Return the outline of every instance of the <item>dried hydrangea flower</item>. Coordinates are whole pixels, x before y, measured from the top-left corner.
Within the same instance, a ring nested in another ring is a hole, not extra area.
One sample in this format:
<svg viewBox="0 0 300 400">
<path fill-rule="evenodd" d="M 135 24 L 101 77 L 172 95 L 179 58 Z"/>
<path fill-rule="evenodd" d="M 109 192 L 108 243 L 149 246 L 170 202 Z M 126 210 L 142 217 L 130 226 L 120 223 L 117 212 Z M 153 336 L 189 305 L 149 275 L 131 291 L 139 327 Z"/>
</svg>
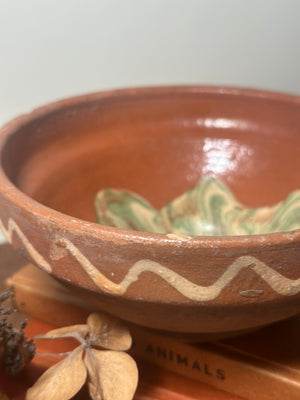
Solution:
<svg viewBox="0 0 300 400">
<path fill-rule="evenodd" d="M 125 351 L 131 347 L 132 340 L 129 331 L 122 323 L 115 319 L 99 313 L 93 313 L 88 317 L 86 325 L 76 325 L 53 330 L 43 335 L 36 336 L 40 339 L 58 339 L 72 337 L 79 341 L 80 345 L 71 352 L 61 361 L 47 370 L 27 392 L 26 400 L 68 400 L 80 390 L 84 383 L 88 384 L 90 394 L 93 400 L 131 400 L 136 390 L 138 379 L 138 370 L 135 362 Z M 102 347 L 101 351 L 93 347 Z"/>
</svg>

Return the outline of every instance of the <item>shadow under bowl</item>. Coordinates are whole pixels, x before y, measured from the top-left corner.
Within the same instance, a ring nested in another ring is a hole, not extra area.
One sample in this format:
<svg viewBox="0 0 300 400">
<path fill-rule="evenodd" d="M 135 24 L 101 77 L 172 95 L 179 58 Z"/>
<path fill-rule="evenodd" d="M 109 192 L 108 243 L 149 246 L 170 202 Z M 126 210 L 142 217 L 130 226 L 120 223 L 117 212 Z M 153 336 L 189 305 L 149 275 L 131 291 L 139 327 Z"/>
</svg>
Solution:
<svg viewBox="0 0 300 400">
<path fill-rule="evenodd" d="M 72 98 L 42 107 L 7 124 L 0 131 L 0 210 L 1 226 L 10 243 L 36 265 L 72 287 L 103 310 L 136 324 L 188 338 L 211 338 L 249 330 L 294 315 L 300 311 L 300 230 L 251 236 L 185 237 L 119 229 L 96 224 L 94 201 L 96 192 L 107 187 L 137 192 L 158 208 L 192 187 L 206 174 L 220 179 L 230 188 L 240 202 L 250 207 L 271 206 L 286 198 L 289 193 L 300 188 L 300 97 L 260 91 L 198 86 L 129 89 L 104 92 Z"/>
</svg>

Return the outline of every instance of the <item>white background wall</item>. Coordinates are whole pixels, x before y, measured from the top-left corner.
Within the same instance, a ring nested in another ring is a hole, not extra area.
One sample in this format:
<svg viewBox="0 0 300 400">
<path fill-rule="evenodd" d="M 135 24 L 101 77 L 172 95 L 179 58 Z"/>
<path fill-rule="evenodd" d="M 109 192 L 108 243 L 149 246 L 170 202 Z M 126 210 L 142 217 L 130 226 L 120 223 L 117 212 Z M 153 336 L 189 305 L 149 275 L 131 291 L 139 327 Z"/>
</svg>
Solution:
<svg viewBox="0 0 300 400">
<path fill-rule="evenodd" d="M 230 85 L 263 88 L 300 94 L 300 0 L 294 0 L 0 0 L 0 124 L 43 103 L 67 96 L 109 88 L 146 85 L 189 83 Z"/>
</svg>

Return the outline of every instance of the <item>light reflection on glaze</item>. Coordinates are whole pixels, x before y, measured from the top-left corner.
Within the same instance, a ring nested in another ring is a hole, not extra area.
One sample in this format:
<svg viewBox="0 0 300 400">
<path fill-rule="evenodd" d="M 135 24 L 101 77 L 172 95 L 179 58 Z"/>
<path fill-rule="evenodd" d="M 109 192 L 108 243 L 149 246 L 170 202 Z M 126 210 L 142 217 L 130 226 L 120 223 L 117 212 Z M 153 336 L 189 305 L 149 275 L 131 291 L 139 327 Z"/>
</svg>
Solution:
<svg viewBox="0 0 300 400">
<path fill-rule="evenodd" d="M 203 119 L 197 120 L 197 125 L 199 126 L 203 125 L 208 128 L 229 129 L 244 129 L 247 125 L 248 124 L 244 121 L 240 120 L 236 120 L 224 118 L 214 118 L 216 119 L 210 118 L 207 118 Z"/>
<path fill-rule="evenodd" d="M 204 165 L 202 169 L 202 175 L 217 175 L 224 174 L 228 171 L 232 171 L 237 168 L 241 160 L 250 158 L 254 152 L 252 148 L 246 145 L 237 142 L 230 139 L 205 138 L 203 146 Z"/>
<path fill-rule="evenodd" d="M 252 121 L 243 120 L 226 118 L 207 118 L 200 117 L 195 119 L 184 119 L 181 122 L 183 126 L 191 128 L 196 127 L 200 127 L 221 129 L 225 129 L 250 130 L 256 130 L 256 124 Z"/>
</svg>

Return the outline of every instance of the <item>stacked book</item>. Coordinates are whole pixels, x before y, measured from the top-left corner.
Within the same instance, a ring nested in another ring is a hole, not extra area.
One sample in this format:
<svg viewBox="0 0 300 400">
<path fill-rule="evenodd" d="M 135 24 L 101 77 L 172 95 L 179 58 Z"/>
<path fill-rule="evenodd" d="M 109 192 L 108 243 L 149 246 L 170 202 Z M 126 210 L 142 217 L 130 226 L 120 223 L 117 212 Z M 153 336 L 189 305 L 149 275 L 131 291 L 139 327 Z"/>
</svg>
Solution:
<svg viewBox="0 0 300 400">
<path fill-rule="evenodd" d="M 221 391 L 230 393 L 230 396 L 217 391 L 215 397 L 205 397 L 213 399 L 231 399 L 242 398 L 252 400 L 275 400 L 279 399 L 300 400 L 300 347 L 299 343 L 300 329 L 300 316 L 272 325 L 254 333 L 209 344 L 187 344 L 136 326 L 130 326 L 134 342 L 131 353 L 134 358 L 155 366 L 156 376 L 158 380 L 159 371 L 167 370 L 178 375 L 178 396 L 184 387 L 190 387 L 197 392 L 196 381 L 212 386 Z M 14 287 L 16 303 L 19 309 L 33 318 L 40 320 L 55 326 L 64 326 L 81 323 L 85 323 L 87 315 L 94 310 L 91 306 L 74 296 L 71 291 L 56 281 L 47 274 L 32 265 L 28 265 L 7 280 L 7 285 Z M 198 397 L 178 397 L 178 399 L 190 399 Z"/>
</svg>

